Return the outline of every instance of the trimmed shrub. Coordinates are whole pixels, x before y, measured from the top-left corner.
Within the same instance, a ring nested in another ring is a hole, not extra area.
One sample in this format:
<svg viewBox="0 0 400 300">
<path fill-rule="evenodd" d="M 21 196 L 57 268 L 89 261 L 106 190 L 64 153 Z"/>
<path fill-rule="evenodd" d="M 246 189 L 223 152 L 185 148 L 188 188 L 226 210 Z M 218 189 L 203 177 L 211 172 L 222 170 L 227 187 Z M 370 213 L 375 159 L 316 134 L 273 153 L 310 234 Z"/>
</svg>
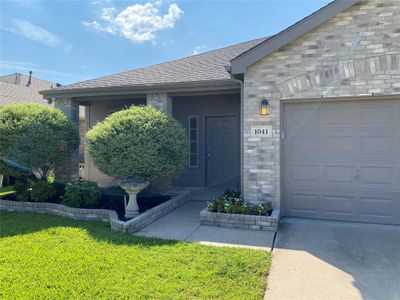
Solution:
<svg viewBox="0 0 400 300">
<path fill-rule="evenodd" d="M 262 215 L 270 215 L 272 211 L 272 203 L 270 202 L 254 205 L 245 202 L 242 197 L 240 193 L 232 190 L 227 190 L 219 197 L 210 202 L 207 203 L 208 211 L 211 212 L 216 212 L 234 214 Z"/>
<path fill-rule="evenodd" d="M 15 196 L 18 201 L 23 201 L 25 202 L 30 200 L 30 190 L 29 192 L 30 187 L 28 182 L 23 180 L 17 180 L 14 186 L 15 192 Z"/>
<path fill-rule="evenodd" d="M 35 202 L 50 202 L 54 199 L 57 194 L 57 190 L 54 184 L 46 181 L 38 181 L 31 184 L 31 200 Z"/>
<path fill-rule="evenodd" d="M 116 112 L 112 114 L 92 128 L 87 134 L 90 155 L 97 167 L 104 173 L 117 179 L 127 179 L 143 181 L 148 181 L 154 185 L 161 185 L 170 183 L 181 171 L 185 165 L 187 157 L 187 138 L 185 130 L 177 121 L 167 114 L 151 106 L 132 106 L 131 108 Z"/>
<path fill-rule="evenodd" d="M 60 181 L 56 180 L 54 180 L 54 185 L 56 189 L 57 193 L 57 197 L 58 201 L 59 202 L 61 198 L 62 198 L 65 193 L 66 186 L 67 186 L 65 182 Z"/>
<path fill-rule="evenodd" d="M 88 181 L 77 181 L 70 183 L 66 186 L 64 195 L 62 198 L 62 202 L 68 206 L 80 208 L 96 208 L 99 204 L 101 200 L 102 194 L 101 196 L 101 191 L 99 187 L 96 182 Z"/>
<path fill-rule="evenodd" d="M 72 151 L 78 147 L 79 143 L 79 137 L 78 130 L 67 118 L 61 111 L 49 108 L 43 105 L 31 103 L 20 103 L 22 104 L 11 105 L 0 109 L 0 159 L 7 159 L 17 163 L 25 167 L 31 168 L 37 175 L 43 179 L 47 176 L 50 171 L 66 163 Z"/>
</svg>

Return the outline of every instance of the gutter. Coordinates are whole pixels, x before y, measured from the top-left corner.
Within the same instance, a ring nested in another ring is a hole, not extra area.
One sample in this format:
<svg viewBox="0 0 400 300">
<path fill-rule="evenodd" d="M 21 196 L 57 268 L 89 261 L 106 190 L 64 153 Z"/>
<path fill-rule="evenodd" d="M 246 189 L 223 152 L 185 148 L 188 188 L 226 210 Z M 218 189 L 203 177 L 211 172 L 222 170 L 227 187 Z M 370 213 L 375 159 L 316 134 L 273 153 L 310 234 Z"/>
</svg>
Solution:
<svg viewBox="0 0 400 300">
<path fill-rule="evenodd" d="M 174 83 L 158 85 L 142 85 L 101 87 L 97 88 L 87 88 L 55 89 L 40 91 L 39 94 L 43 95 L 43 98 L 53 100 L 54 98 L 71 97 L 80 97 L 122 95 L 144 95 L 148 93 L 159 93 L 166 92 L 170 93 L 179 92 L 214 91 L 238 88 L 237 83 L 231 79 L 227 79 L 223 80 L 216 80 L 204 81 L 190 82 Z"/>
</svg>

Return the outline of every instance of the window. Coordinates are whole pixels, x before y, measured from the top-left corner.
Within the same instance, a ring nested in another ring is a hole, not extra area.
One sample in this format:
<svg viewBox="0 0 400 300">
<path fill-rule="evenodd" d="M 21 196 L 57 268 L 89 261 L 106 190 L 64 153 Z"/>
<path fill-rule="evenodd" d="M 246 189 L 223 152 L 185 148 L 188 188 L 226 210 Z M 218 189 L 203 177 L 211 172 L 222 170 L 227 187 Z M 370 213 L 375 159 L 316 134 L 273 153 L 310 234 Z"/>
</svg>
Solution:
<svg viewBox="0 0 400 300">
<path fill-rule="evenodd" d="M 189 167 L 198 167 L 198 116 L 189 116 Z"/>
</svg>

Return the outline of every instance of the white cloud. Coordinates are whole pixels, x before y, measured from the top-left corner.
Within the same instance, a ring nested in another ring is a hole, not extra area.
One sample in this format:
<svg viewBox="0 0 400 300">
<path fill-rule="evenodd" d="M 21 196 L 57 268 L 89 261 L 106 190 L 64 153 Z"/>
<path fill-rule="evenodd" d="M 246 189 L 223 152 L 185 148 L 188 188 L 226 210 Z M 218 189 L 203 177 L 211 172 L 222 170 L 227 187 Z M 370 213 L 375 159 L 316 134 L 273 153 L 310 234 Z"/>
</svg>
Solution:
<svg viewBox="0 0 400 300">
<path fill-rule="evenodd" d="M 204 52 L 205 48 L 206 50 L 206 46 L 202 45 L 198 45 L 200 46 L 196 46 L 193 52 L 193 55 L 196 55 L 201 53 Z"/>
<path fill-rule="evenodd" d="M 161 5 L 161 1 L 156 1 L 154 4 L 150 2 L 143 4 L 135 4 L 127 7 L 121 11 L 118 11 L 115 7 L 107 8 L 103 8 L 101 11 L 101 21 L 83 22 L 83 24 L 96 30 L 107 32 L 113 34 L 122 36 L 135 42 L 142 43 L 148 41 L 154 41 L 156 38 L 156 33 L 162 30 L 174 28 L 176 22 L 181 18 L 183 12 L 176 3 L 169 5 L 168 13 L 161 15 L 159 8 Z"/>
<path fill-rule="evenodd" d="M 43 28 L 33 24 L 27 21 L 19 19 L 6 19 L 2 25 L 2 29 L 12 33 L 17 34 L 31 40 L 56 48 L 62 48 L 65 52 L 69 52 L 72 48 L 71 44 L 68 43 L 59 37 L 55 34 Z"/>
</svg>

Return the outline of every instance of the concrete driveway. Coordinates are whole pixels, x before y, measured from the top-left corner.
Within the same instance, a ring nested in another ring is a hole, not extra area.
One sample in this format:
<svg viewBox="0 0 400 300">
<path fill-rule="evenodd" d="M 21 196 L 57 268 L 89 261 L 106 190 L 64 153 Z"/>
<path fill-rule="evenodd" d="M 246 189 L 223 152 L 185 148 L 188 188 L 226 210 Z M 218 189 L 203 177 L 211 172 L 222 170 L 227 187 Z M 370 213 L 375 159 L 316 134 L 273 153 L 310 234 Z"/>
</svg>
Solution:
<svg viewBox="0 0 400 300">
<path fill-rule="evenodd" d="M 393 226 L 351 223 L 298 219 L 283 219 L 276 238 L 271 271 L 268 280 L 268 287 L 266 292 L 265 299 L 373 299 L 400 300 L 400 227 Z"/>
</svg>

